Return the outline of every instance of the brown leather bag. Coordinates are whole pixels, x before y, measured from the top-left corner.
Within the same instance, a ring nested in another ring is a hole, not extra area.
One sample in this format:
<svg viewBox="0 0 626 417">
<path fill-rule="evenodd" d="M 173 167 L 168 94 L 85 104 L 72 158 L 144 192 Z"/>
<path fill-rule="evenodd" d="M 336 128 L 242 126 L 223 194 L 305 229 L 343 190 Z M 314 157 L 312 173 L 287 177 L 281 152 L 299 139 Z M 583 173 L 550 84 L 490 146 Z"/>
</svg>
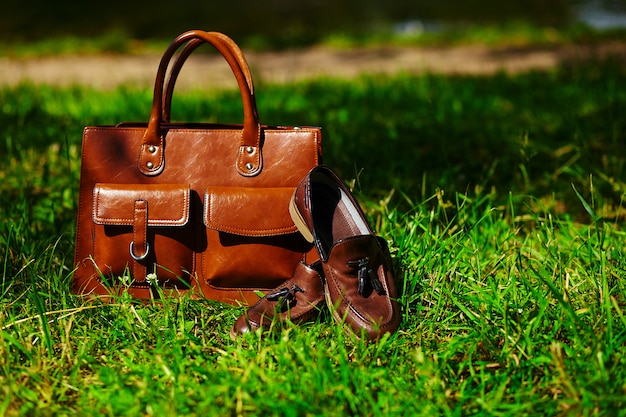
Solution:
<svg viewBox="0 0 626 417">
<path fill-rule="evenodd" d="M 123 123 L 113 126 L 85 127 L 83 138 L 73 288 L 74 293 L 98 296 L 117 294 L 124 289 L 137 298 L 154 298 L 157 285 L 167 293 L 192 292 L 196 295 L 227 302 L 248 304 L 258 299 L 256 292 L 271 289 L 289 279 L 300 261 L 311 262 L 316 256 L 311 245 L 300 236 L 288 213 L 289 200 L 296 186 L 309 170 L 321 162 L 321 129 L 316 127 L 261 126 L 258 117 L 251 74 L 242 52 L 230 38 L 220 33 L 194 30 L 179 35 L 164 53 L 157 72 L 151 115 L 148 123 Z M 204 42 L 213 45 L 228 62 L 237 80 L 243 102 L 244 121 L 241 125 L 171 123 L 169 117 L 173 89 L 180 69 L 191 52 Z"/>
</svg>

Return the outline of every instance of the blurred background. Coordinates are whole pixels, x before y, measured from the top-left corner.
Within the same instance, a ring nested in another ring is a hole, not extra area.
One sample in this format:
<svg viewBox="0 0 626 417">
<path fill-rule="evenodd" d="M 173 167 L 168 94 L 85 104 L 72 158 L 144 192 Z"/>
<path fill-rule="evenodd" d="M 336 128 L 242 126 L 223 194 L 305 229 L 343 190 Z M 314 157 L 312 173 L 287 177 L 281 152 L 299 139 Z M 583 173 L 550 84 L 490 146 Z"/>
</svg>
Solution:
<svg viewBox="0 0 626 417">
<path fill-rule="evenodd" d="M 44 0 L 4 0 L 0 20 L 0 41 L 7 43 L 34 41 L 72 36 L 83 37 L 97 37 L 112 35 L 139 40 L 170 39 L 180 32 L 193 28 L 223 31 L 238 40 L 242 45 L 252 48 L 274 48 L 303 46 L 317 43 L 334 33 L 355 37 L 375 33 L 386 33 L 412 35 L 468 25 L 503 25 L 519 22 L 559 28 L 575 25 L 584 25 L 601 30 L 626 27 L 626 0 L 507 0 L 503 1 L 469 0 L 239 0 L 220 1 L 190 0 L 175 2 L 168 0 L 110 0 L 106 1 Z"/>
</svg>

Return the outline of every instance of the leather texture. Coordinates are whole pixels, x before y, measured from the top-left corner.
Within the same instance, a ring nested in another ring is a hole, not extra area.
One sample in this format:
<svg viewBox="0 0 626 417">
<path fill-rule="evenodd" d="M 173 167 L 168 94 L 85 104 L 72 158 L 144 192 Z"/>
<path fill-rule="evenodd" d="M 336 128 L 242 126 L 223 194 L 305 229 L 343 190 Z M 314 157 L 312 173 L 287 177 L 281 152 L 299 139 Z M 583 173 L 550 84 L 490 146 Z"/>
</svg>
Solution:
<svg viewBox="0 0 626 417">
<path fill-rule="evenodd" d="M 290 206 L 290 212 L 295 223 L 306 239 L 314 243 L 318 251 L 323 269 L 326 301 L 334 319 L 357 336 L 375 340 L 385 333 L 393 333 L 398 329 L 400 322 L 400 312 L 390 257 L 386 241 L 374 234 L 354 196 L 341 179 L 329 167 L 319 166 L 312 169 L 301 182 L 294 193 Z"/>
<path fill-rule="evenodd" d="M 300 324 L 315 320 L 320 312 L 325 302 L 319 269 L 319 262 L 310 266 L 300 262 L 294 271 L 293 278 L 271 291 L 245 312 L 235 322 L 231 333 L 232 337 L 243 334 L 256 331 L 260 328 L 268 329 L 273 323 L 278 327 L 288 320 L 295 324 Z"/>
<path fill-rule="evenodd" d="M 288 213 L 290 195 L 303 176 L 321 161 L 321 129 L 316 127 L 266 126 L 259 122 L 251 74 L 243 54 L 231 39 L 220 33 L 195 30 L 183 33 L 173 41 L 164 53 L 157 72 L 149 122 L 126 122 L 111 126 L 89 126 L 83 132 L 80 186 L 76 231 L 75 270 L 72 287 L 75 293 L 104 297 L 125 290 L 138 298 L 155 297 L 155 284 L 172 294 L 189 291 L 196 295 L 227 302 L 249 304 L 258 300 L 257 291 L 269 291 L 292 277 L 293 271 L 301 261 L 311 262 L 318 257 L 310 244 L 300 236 Z M 219 51 L 230 66 L 239 86 L 243 103 L 243 123 L 239 125 L 172 123 L 169 118 L 172 94 L 178 72 L 189 54 L 199 46 L 208 42 Z"/>
</svg>

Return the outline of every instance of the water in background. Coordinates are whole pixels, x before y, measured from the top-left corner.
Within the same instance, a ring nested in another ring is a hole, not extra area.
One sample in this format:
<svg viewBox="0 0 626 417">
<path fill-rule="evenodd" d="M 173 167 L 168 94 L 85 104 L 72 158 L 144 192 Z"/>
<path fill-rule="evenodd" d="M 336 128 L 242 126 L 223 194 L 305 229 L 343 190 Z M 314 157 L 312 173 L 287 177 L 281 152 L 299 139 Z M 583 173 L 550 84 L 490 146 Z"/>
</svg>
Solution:
<svg viewBox="0 0 626 417">
<path fill-rule="evenodd" d="M 576 13 L 578 20 L 587 24 L 592 27 L 600 29 L 621 28 L 626 28 L 626 1 L 620 0 L 586 0 L 575 6 Z"/>
<path fill-rule="evenodd" d="M 241 40 L 249 38 L 269 39 L 274 46 L 284 44 L 290 46 L 316 42 L 331 33 L 359 34 L 387 30 L 422 30 L 443 25 L 504 23 L 512 21 L 522 21 L 558 27 L 581 21 L 597 28 L 626 27 L 626 0 L 504 0 L 498 1 L 478 0 L 375 0 L 190 0 L 175 2 L 168 0 L 83 0 L 79 2 L 72 0 L 4 0 L 0 20 L 0 41 L 31 40 L 63 36 L 96 36 L 112 32 L 118 32 L 134 38 L 169 38 L 178 33 L 193 28 L 224 31 Z"/>
</svg>

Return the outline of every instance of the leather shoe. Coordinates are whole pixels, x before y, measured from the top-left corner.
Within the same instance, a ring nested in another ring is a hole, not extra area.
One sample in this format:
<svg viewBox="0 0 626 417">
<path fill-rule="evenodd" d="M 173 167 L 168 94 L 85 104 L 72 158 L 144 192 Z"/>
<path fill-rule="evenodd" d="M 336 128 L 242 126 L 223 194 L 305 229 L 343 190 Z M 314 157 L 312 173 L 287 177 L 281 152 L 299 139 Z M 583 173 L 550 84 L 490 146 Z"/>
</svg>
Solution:
<svg viewBox="0 0 626 417">
<path fill-rule="evenodd" d="M 325 279 L 324 286 L 326 301 L 334 319 L 356 335 L 371 339 L 378 339 L 382 334 L 395 332 L 399 326 L 400 314 L 390 257 L 386 241 L 379 237 L 375 236 L 354 196 L 341 179 L 327 166 L 319 166 L 312 169 L 296 188 L 290 204 L 290 214 L 296 225 L 306 240 L 314 243 L 319 253 Z"/>
<path fill-rule="evenodd" d="M 324 297 L 318 262 L 310 266 L 300 262 L 297 266 L 292 278 L 280 286 L 271 291 L 252 306 L 237 319 L 231 331 L 232 338 L 245 333 L 254 332 L 260 328 L 268 329 L 275 320 L 282 322 L 288 320 L 297 324 L 315 320 L 324 304 Z"/>
</svg>

